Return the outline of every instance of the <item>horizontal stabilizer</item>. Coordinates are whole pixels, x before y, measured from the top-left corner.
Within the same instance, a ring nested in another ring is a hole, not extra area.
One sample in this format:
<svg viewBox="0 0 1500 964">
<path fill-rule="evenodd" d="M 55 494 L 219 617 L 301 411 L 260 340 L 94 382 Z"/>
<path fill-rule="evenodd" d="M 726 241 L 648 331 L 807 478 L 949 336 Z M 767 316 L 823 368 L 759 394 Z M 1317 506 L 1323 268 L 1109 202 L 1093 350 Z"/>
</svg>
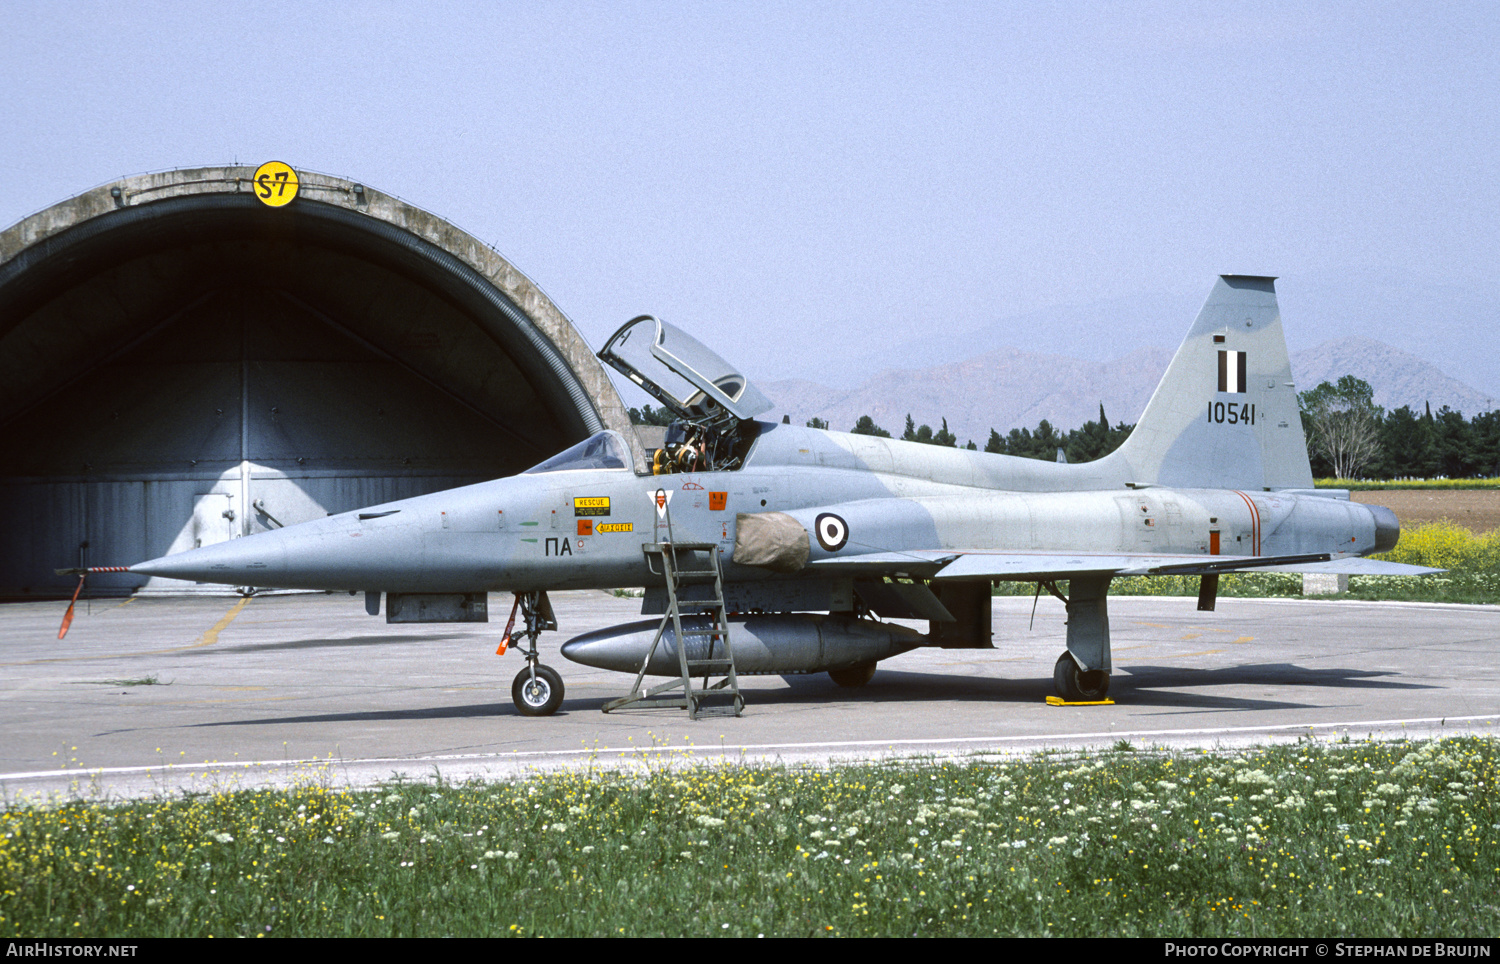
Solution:
<svg viewBox="0 0 1500 964">
<path fill-rule="evenodd" d="M 1315 553 L 1295 555 L 1260 557 L 1198 557 L 1194 562 L 1153 567 L 1147 571 L 1146 575 L 1203 575 L 1274 568 L 1278 571 L 1302 571 L 1302 567 L 1330 562 L 1330 553 Z"/>
<path fill-rule="evenodd" d="M 1448 570 L 1372 559 L 1351 557 L 1318 564 L 1278 566 L 1268 567 L 1264 571 L 1324 574 L 1414 576 L 1444 572 Z"/>
</svg>

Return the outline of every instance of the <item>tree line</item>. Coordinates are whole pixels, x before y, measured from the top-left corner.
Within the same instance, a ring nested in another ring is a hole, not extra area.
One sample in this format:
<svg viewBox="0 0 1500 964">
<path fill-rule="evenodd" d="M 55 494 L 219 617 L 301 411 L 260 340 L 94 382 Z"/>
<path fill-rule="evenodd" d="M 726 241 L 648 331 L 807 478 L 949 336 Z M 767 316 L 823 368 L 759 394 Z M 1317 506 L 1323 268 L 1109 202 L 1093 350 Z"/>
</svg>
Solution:
<svg viewBox="0 0 1500 964">
<path fill-rule="evenodd" d="M 992 428 L 982 450 L 986 452 L 1054 461 L 1060 449 L 1068 462 L 1086 462 L 1101 458 L 1118 448 L 1129 435 L 1134 426 L 1121 422 L 1111 428 L 1101 402 L 1098 419 L 1063 433 L 1044 418 L 1040 421 L 1035 431 L 1024 428 L 1013 428 L 1005 437 Z M 908 414 L 902 440 L 957 447 L 957 439 L 949 430 L 944 417 L 939 430 L 934 431 L 928 425 L 914 426 L 912 415 Z M 891 433 L 876 425 L 871 417 L 867 415 L 861 417 L 851 430 L 851 434 L 863 434 L 890 438 Z M 971 439 L 965 448 L 978 451 L 976 443 Z M 809 421 L 808 426 L 827 428 L 827 424 L 814 425 Z"/>
<path fill-rule="evenodd" d="M 1489 411 L 1465 420 L 1462 413 L 1443 406 L 1434 414 L 1429 403 L 1419 412 L 1406 405 L 1388 412 L 1373 402 L 1373 390 L 1366 381 L 1347 374 L 1334 383 L 1326 382 L 1298 395 L 1314 476 L 1341 478 L 1468 478 L 1500 475 L 1500 411 Z"/>
</svg>

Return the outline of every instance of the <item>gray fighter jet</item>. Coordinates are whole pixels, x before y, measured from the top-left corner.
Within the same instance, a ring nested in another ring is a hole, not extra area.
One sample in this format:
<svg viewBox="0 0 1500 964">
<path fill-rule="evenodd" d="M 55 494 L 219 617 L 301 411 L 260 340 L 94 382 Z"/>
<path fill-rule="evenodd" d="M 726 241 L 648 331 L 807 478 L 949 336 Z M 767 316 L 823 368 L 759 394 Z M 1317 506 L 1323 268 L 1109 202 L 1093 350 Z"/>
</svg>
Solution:
<svg viewBox="0 0 1500 964">
<path fill-rule="evenodd" d="M 134 565 L 130 572 L 231 585 L 365 592 L 367 612 L 378 615 L 383 593 L 388 621 L 485 621 L 487 593 L 515 592 L 507 642 L 519 611 L 525 622 L 527 664 L 512 686 L 517 707 L 528 716 L 552 713 L 562 703 L 563 681 L 537 659 L 537 634 L 556 625 L 545 592 L 552 589 L 644 587 L 643 621 L 573 638 L 562 654 L 580 663 L 636 674 L 635 698 L 658 696 L 671 682 L 642 692 L 644 676 L 679 677 L 689 713 L 717 687 L 740 708 L 736 675 L 828 672 L 842 686 L 868 682 L 878 661 L 919 646 L 990 647 L 991 588 L 999 580 L 1033 582 L 1065 602 L 1068 635 L 1054 672 L 1058 695 L 1073 702 L 1104 699 L 1112 672 L 1106 594 L 1116 575 L 1200 575 L 1200 609 L 1213 609 L 1219 574 L 1240 571 L 1415 574 L 1432 570 L 1360 558 L 1395 546 L 1400 526 L 1391 510 L 1349 502 L 1347 493 L 1314 489 L 1272 278 L 1223 275 L 1217 283 L 1127 442 L 1106 458 L 1087 464 L 1055 463 L 758 421 L 772 404 L 736 370 L 683 331 L 646 315 L 615 332 L 599 355 L 678 416 L 646 476 L 635 473 L 626 440 L 602 431 L 520 475 L 327 517 Z M 926 620 L 927 634 L 890 620 Z"/>
</svg>

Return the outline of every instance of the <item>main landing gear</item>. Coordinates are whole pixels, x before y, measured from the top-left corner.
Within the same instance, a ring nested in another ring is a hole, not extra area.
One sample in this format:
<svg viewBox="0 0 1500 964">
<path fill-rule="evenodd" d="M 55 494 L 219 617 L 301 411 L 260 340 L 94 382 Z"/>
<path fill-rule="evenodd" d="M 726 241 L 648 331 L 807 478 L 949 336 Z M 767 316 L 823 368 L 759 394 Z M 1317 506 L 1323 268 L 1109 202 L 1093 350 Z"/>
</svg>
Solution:
<svg viewBox="0 0 1500 964">
<path fill-rule="evenodd" d="M 522 652 L 527 664 L 515 678 L 511 689 L 513 701 L 521 714 L 528 716 L 545 716 L 553 714 L 561 706 L 564 696 L 564 686 L 561 677 L 554 669 L 540 663 L 537 640 L 543 631 L 556 629 L 557 625 L 552 608 L 544 590 L 516 594 L 516 601 L 500 649 L 501 655 L 511 641 L 517 610 L 521 614 L 525 627 L 521 634 L 527 642 Z"/>
<path fill-rule="evenodd" d="M 1107 611 L 1107 591 L 1112 575 L 1105 573 L 1083 573 L 1069 579 L 1069 593 L 1065 597 L 1053 581 L 1044 581 L 1039 585 L 1065 604 L 1067 613 L 1067 650 L 1060 655 L 1054 666 L 1054 681 L 1057 694 L 1064 702 L 1096 702 L 1105 700 L 1109 689 L 1110 673 L 1112 669 Z"/>
<path fill-rule="evenodd" d="M 1105 699 L 1109 688 L 1109 674 L 1101 670 L 1082 670 L 1070 652 L 1064 651 L 1059 657 L 1054 666 L 1054 682 L 1058 695 L 1066 702 L 1097 702 Z"/>
</svg>

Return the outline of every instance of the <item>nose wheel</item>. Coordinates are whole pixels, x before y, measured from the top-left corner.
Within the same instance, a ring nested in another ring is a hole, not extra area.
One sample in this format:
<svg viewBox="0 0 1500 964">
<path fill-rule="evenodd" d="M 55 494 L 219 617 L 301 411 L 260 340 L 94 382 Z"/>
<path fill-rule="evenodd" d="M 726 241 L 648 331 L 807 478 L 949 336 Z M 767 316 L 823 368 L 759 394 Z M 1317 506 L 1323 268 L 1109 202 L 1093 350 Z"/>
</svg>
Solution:
<svg viewBox="0 0 1500 964">
<path fill-rule="evenodd" d="M 522 652 L 527 664 L 515 678 L 511 690 L 512 699 L 518 711 L 524 716 L 545 716 L 554 714 L 561 706 L 564 696 L 564 686 L 561 676 L 554 669 L 540 663 L 537 641 L 543 631 L 557 628 L 556 620 L 545 591 L 516 593 L 516 599 L 499 652 L 502 656 L 511 641 L 517 613 L 522 617 L 525 627 L 521 634 L 525 641 Z"/>
<path fill-rule="evenodd" d="M 561 705 L 564 695 L 564 685 L 560 676 L 555 670 L 539 663 L 529 661 L 529 665 L 516 676 L 512 686 L 512 698 L 519 712 L 528 716 L 545 716 L 553 714 Z"/>
</svg>

